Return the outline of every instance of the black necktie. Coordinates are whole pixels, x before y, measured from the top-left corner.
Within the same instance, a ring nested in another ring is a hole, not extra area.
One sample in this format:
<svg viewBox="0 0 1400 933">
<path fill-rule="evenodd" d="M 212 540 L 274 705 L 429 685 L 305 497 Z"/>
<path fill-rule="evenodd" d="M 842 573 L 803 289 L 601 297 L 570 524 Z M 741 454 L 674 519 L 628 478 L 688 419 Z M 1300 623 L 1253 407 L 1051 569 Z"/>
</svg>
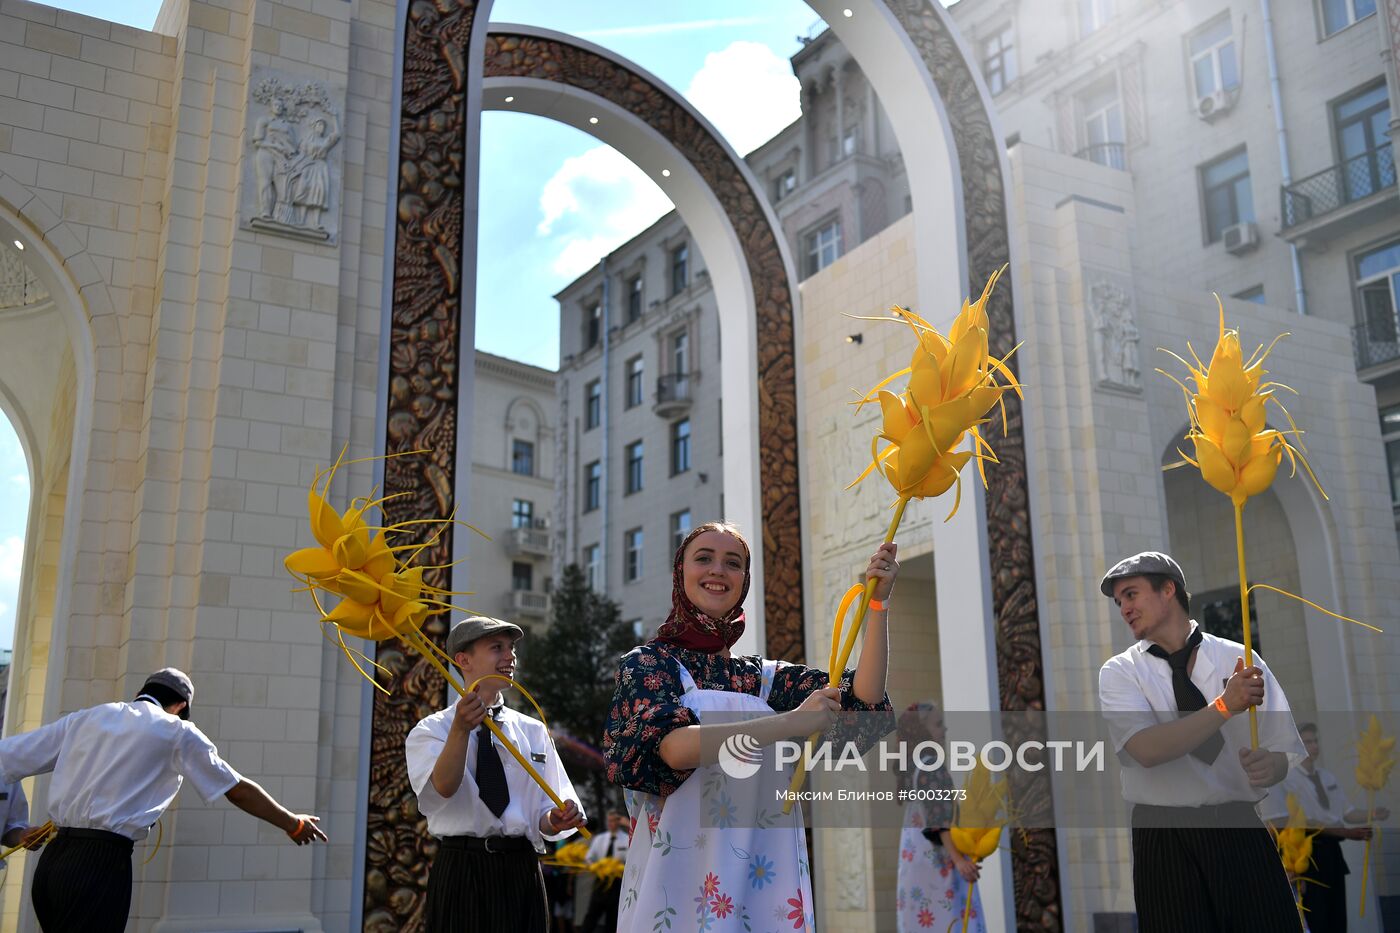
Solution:
<svg viewBox="0 0 1400 933">
<path fill-rule="evenodd" d="M 1171 669 L 1173 690 L 1178 710 L 1184 713 L 1194 712 L 1205 707 L 1207 702 L 1203 694 L 1192 682 L 1187 670 L 1193 649 L 1202 642 L 1202 631 L 1198 626 L 1188 639 L 1184 647 L 1176 652 L 1170 653 L 1154 643 L 1147 648 L 1149 654 L 1167 661 Z M 1224 745 L 1224 738 L 1216 731 L 1191 751 L 1192 756 L 1207 764 L 1212 764 L 1218 756 Z"/>
<path fill-rule="evenodd" d="M 495 816 L 499 818 L 508 806 L 510 796 L 505 774 L 499 753 L 494 744 L 488 727 L 484 721 L 478 733 L 478 743 L 475 776 L 480 799 Z"/>
<path fill-rule="evenodd" d="M 1329 798 L 1324 788 L 1319 772 L 1314 770 L 1310 776 L 1320 803 L 1324 809 L 1330 808 Z"/>
<path fill-rule="evenodd" d="M 607 849 L 604 857 L 612 857 L 614 853 L 615 839 L 615 833 L 610 833 Z"/>
</svg>

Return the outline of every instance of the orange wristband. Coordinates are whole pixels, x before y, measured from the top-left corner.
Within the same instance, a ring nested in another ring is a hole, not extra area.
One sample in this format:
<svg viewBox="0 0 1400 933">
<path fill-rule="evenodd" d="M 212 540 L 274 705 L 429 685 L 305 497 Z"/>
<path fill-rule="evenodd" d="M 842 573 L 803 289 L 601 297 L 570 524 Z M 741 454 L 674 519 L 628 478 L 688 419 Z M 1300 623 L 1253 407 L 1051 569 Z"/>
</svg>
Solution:
<svg viewBox="0 0 1400 933">
<path fill-rule="evenodd" d="M 886 610 L 887 606 L 887 602 L 885 601 L 877 600 L 872 598 L 868 605 L 869 609 L 877 612 Z"/>
<path fill-rule="evenodd" d="M 296 827 L 292 830 L 288 831 L 287 835 L 295 842 L 305 827 L 305 820 L 298 818 Z"/>
<path fill-rule="evenodd" d="M 1214 706 L 1226 720 L 1230 719 L 1233 715 L 1226 705 L 1222 694 L 1213 701 Z"/>
</svg>

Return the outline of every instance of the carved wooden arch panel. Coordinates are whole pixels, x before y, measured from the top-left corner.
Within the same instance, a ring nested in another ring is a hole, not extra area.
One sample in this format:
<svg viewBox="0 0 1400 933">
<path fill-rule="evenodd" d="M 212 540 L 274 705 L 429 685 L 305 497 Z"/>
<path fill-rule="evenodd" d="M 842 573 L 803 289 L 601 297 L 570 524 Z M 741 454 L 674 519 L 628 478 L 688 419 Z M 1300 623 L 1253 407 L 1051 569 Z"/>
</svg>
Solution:
<svg viewBox="0 0 1400 933">
<path fill-rule="evenodd" d="M 432 453 L 386 461 L 384 494 L 405 494 L 385 504 L 387 521 L 451 515 L 454 506 L 461 290 L 460 271 L 468 237 L 464 231 L 465 190 L 475 190 L 465 177 L 472 39 L 478 11 L 477 0 L 410 0 L 404 37 L 398 178 L 385 449 L 388 454 L 425 448 Z M 755 290 L 760 428 L 762 539 L 765 573 L 766 651 L 771 658 L 802 660 L 803 615 L 792 290 L 779 247 L 760 200 L 718 139 L 679 101 L 623 63 L 568 43 L 525 36 L 491 35 L 486 42 L 484 73 L 568 82 L 628 110 L 663 135 L 708 183 L 736 232 Z M 403 757 L 404 740 L 416 721 L 443 706 L 445 685 L 429 665 L 393 642 L 380 645 L 377 656 L 395 690 L 374 696 L 362 927 L 375 933 L 423 929 L 427 874 L 437 847 L 418 814 Z M 444 538 L 426 550 L 421 563 L 444 566 L 452 561 L 450 540 Z M 439 641 L 446 629 L 439 618 L 426 628 Z"/>
<path fill-rule="evenodd" d="M 992 272 L 1011 262 L 1005 181 L 1001 169 L 1002 141 L 996 137 L 970 62 L 963 55 L 949 26 L 948 14 L 929 0 L 883 0 L 905 31 L 937 87 L 950 125 L 961 171 L 969 294 L 978 295 Z M 1045 711 L 1044 672 L 1032 543 L 1022 404 L 1013 397 L 1007 402 L 1008 436 L 995 442 L 1000 465 L 987 472 L 986 516 L 1001 710 L 1012 711 Z M 1057 931 L 1063 929 L 1056 835 L 1051 829 L 1011 833 L 1016 930 Z M 989 303 L 989 350 L 1000 357 L 1017 345 L 1012 279 L 1004 276 Z M 1021 814 L 1031 825 L 1049 826 L 1053 807 L 1048 771 L 1034 780 L 1014 780 L 1011 792 Z M 1005 740 L 1014 743 L 1036 737 L 1009 720 Z"/>
</svg>

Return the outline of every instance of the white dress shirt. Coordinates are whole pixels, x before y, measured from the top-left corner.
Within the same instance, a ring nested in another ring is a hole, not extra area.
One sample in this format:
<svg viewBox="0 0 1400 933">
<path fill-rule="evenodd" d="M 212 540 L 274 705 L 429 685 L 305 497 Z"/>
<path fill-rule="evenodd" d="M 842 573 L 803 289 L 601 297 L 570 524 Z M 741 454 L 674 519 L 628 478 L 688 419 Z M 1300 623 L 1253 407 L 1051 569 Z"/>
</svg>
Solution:
<svg viewBox="0 0 1400 933">
<path fill-rule="evenodd" d="M 1099 676 L 1099 699 L 1121 765 L 1123 797 L 1130 803 L 1185 807 L 1212 805 L 1238 801 L 1255 802 L 1264 797 L 1265 789 L 1252 786 L 1239 761 L 1239 751 L 1250 746 L 1249 716 L 1244 711 L 1235 715 L 1219 730 L 1225 745 L 1211 765 L 1189 754 L 1150 768 L 1139 765 L 1123 748 L 1130 738 L 1146 728 L 1174 720 L 1178 713 L 1169 662 L 1148 653 L 1149 641 L 1142 640 L 1105 662 Z M 1306 756 L 1283 690 L 1259 654 L 1253 654 L 1253 662 L 1263 673 L 1266 694 L 1258 710 L 1259 747 L 1287 754 L 1291 768 Z M 1204 633 L 1189 677 L 1209 703 L 1220 694 L 1245 650 L 1242 644 Z"/>
<path fill-rule="evenodd" d="M 498 819 L 480 799 L 474 777 L 480 726 L 468 738 L 465 773 L 459 789 L 449 798 L 442 798 L 431 783 L 431 774 L 447 740 L 455 712 L 456 703 L 420 721 L 407 736 L 405 750 L 410 782 L 418 797 L 418 810 L 427 820 L 429 831 L 437 836 L 525 836 L 540 853 L 544 851 L 543 839 L 561 839 L 577 831 L 572 828 L 560 834 L 542 836 L 539 826 L 540 818 L 555 805 L 508 751 L 498 748 L 510 795 L 509 805 Z M 497 725 L 564 801 L 579 799 L 565 771 L 545 726 L 538 720 L 502 706 L 496 716 Z"/>
<path fill-rule="evenodd" d="M 586 857 L 587 863 L 593 863 L 607 856 L 610 837 L 613 843 L 612 857 L 625 863 L 630 843 L 630 835 L 625 828 L 619 827 L 614 833 L 610 834 L 605 831 L 598 833 L 590 842 Z"/>
<path fill-rule="evenodd" d="M 17 827 L 26 829 L 29 825 L 29 807 L 26 795 L 20 783 L 16 781 L 0 787 L 0 823 L 0 838 Z"/>
<path fill-rule="evenodd" d="M 27 776 L 52 771 L 48 811 L 59 827 L 106 830 L 140 841 L 177 795 L 186 777 L 206 802 L 211 802 L 238 784 L 242 777 L 219 757 L 216 747 L 195 725 L 168 713 L 154 703 L 143 701 L 115 702 L 80 710 L 38 729 L 0 741 L 0 782 L 13 782 Z"/>
<path fill-rule="evenodd" d="M 1321 779 L 1324 790 L 1328 797 L 1328 806 L 1323 806 L 1309 772 L 1301 763 L 1290 768 L 1284 781 L 1270 789 L 1268 794 L 1258 807 L 1261 817 L 1280 826 L 1288 820 L 1286 797 L 1290 792 L 1295 795 L 1310 825 L 1335 827 L 1344 825 L 1344 816 L 1352 807 L 1335 775 L 1322 767 L 1315 767 L 1315 771 Z"/>
</svg>

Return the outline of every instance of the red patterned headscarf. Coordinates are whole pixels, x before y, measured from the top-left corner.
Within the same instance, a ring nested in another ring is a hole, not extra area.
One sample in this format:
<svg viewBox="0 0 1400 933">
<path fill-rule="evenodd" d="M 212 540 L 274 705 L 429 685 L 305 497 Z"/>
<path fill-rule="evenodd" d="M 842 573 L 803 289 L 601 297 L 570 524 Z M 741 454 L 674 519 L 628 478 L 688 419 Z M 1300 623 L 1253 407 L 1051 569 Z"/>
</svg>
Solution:
<svg viewBox="0 0 1400 933">
<path fill-rule="evenodd" d="M 673 564 L 673 605 L 670 613 L 658 632 L 654 641 L 711 654 L 717 654 L 736 643 L 745 629 L 745 618 L 742 605 L 750 586 L 750 553 L 747 543 L 736 527 L 726 522 L 707 522 L 693 529 L 685 538 L 676 552 Z M 744 558 L 744 579 L 739 597 L 733 608 L 721 619 L 715 619 L 699 610 L 685 594 L 683 565 L 686 549 L 697 536 L 710 531 L 718 531 L 734 537 L 742 546 Z"/>
</svg>

